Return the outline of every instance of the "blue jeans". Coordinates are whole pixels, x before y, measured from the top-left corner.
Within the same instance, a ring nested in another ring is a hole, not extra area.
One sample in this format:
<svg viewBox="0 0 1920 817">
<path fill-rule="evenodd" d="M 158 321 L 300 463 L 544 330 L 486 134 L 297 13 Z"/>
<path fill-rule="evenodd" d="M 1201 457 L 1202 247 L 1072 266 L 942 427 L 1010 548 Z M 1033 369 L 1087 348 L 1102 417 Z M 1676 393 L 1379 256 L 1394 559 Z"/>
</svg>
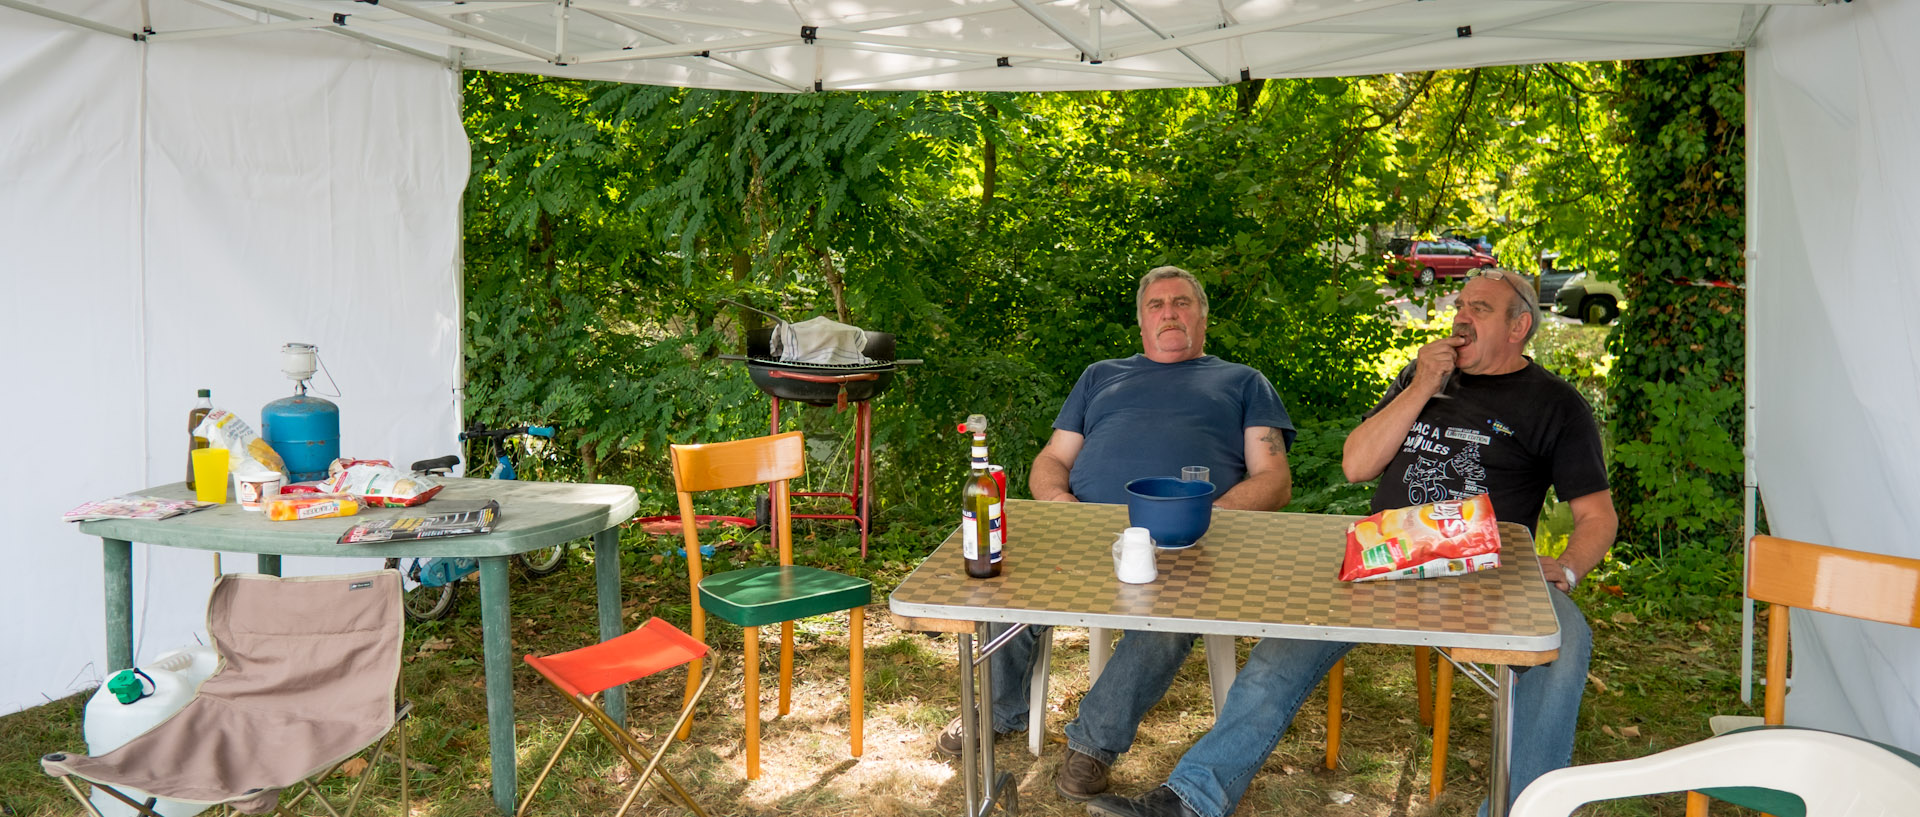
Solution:
<svg viewBox="0 0 1920 817">
<path fill-rule="evenodd" d="M 1225 817 L 1234 811 L 1254 776 L 1276 746 L 1303 702 L 1331 667 L 1354 645 L 1346 643 L 1268 638 L 1258 642 L 1231 689 L 1213 728 L 1182 757 L 1166 784 L 1201 817 Z M 1549 591 L 1563 635 L 1558 660 L 1520 673 L 1515 689 L 1515 726 L 1510 769 L 1511 795 L 1515 798 L 1525 785 L 1547 771 L 1568 765 L 1591 651 L 1592 633 L 1577 606 L 1563 592 Z"/>
<path fill-rule="evenodd" d="M 1082 699 L 1077 717 L 1064 728 L 1071 748 L 1110 764 L 1131 746 L 1144 713 L 1162 698 L 1197 641 L 1197 635 L 1154 631 L 1125 631 L 1101 676 Z M 1024 731 L 1028 718 L 1030 682 L 1038 638 L 1052 638 L 1051 627 L 1031 627 L 1005 644 L 989 658 L 993 687 L 993 721 L 996 732 Z M 989 625 L 990 637 L 997 637 L 1008 625 Z"/>
</svg>

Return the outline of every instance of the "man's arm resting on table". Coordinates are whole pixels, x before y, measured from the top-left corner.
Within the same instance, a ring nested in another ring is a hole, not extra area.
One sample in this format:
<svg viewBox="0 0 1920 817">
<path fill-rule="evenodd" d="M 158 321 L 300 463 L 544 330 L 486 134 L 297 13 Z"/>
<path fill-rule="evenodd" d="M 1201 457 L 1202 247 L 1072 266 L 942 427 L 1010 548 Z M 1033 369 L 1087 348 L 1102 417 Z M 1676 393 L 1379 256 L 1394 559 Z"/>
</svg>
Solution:
<svg viewBox="0 0 1920 817">
<path fill-rule="evenodd" d="M 1086 438 L 1078 433 L 1055 429 L 1046 445 L 1036 458 L 1032 466 L 1029 478 L 1029 488 L 1034 499 L 1044 501 L 1079 501 L 1070 491 L 1070 471 Z"/>
<path fill-rule="evenodd" d="M 1541 570 L 1548 582 L 1564 591 L 1571 591 L 1571 586 L 1598 566 L 1610 548 L 1617 531 L 1618 521 L 1610 491 L 1600 491 L 1576 498 L 1570 501 L 1574 524 L 1566 549 L 1558 559 L 1540 555 Z M 1572 572 L 1574 581 L 1570 583 L 1566 574 Z"/>
<path fill-rule="evenodd" d="M 1245 430 L 1245 457 L 1248 473 L 1244 479 L 1216 500 L 1215 505 L 1224 509 L 1272 511 L 1285 507 L 1291 499 L 1291 478 L 1287 459 L 1284 431 L 1269 427 L 1250 427 Z"/>
</svg>

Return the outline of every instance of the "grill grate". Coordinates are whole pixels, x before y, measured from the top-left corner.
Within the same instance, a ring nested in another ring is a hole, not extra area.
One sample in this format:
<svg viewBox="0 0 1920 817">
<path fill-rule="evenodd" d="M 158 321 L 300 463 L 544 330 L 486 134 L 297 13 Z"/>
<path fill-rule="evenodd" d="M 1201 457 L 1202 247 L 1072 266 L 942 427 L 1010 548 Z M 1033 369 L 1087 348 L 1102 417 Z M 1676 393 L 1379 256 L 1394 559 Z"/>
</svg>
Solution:
<svg viewBox="0 0 1920 817">
<path fill-rule="evenodd" d="M 794 362 L 767 358 L 751 357 L 747 359 L 750 363 L 777 368 L 858 371 L 871 371 L 891 368 L 895 363 L 891 360 L 872 360 L 866 363 L 845 363 L 839 364 Z"/>
</svg>

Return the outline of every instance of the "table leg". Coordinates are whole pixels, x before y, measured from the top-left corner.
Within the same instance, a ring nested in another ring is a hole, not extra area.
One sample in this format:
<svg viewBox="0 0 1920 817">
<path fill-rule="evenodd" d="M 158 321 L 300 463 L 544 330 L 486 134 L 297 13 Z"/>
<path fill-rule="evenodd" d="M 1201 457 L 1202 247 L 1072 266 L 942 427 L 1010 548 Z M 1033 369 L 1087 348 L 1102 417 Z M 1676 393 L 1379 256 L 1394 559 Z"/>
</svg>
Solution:
<svg viewBox="0 0 1920 817">
<path fill-rule="evenodd" d="M 492 790 L 496 807 L 501 814 L 512 814 L 516 804 L 516 784 L 513 694 L 511 676 L 511 649 L 508 586 L 508 556 L 489 556 L 480 558 L 480 588 L 483 635 L 483 657 L 491 765 Z"/>
<path fill-rule="evenodd" d="M 979 742 L 980 760 L 979 764 L 983 798 L 981 802 L 970 805 L 972 815 L 984 815 L 989 811 L 996 794 L 995 777 L 995 737 L 992 713 L 992 677 L 990 661 L 980 661 L 972 670 L 978 673 L 978 693 L 976 697 L 977 707 L 964 711 L 977 714 L 976 727 L 974 733 Z M 983 622 L 977 625 L 980 640 L 991 650 L 993 646 L 987 624 Z"/>
<path fill-rule="evenodd" d="M 595 575 L 600 635 L 603 642 L 623 635 L 621 584 L 621 559 L 619 547 L 619 527 L 614 527 L 594 534 Z M 604 694 L 604 708 L 615 724 L 624 728 L 626 719 L 626 687 L 621 685 L 607 689 Z"/>
<path fill-rule="evenodd" d="M 972 716 L 975 711 L 975 671 L 972 633 L 957 633 L 961 707 L 963 799 L 966 816 L 971 817 L 980 801 L 977 770 L 978 758 L 976 721 Z"/>
<path fill-rule="evenodd" d="M 278 576 L 282 575 L 281 556 L 272 554 L 257 554 L 256 558 L 257 564 L 257 572 L 265 575 Z"/>
<path fill-rule="evenodd" d="M 1514 718 L 1513 690 L 1517 677 L 1514 667 L 1502 665 L 1495 668 L 1496 688 L 1492 714 L 1493 754 L 1491 766 L 1491 782 L 1488 805 L 1488 817 L 1505 817 L 1508 809 L 1510 783 L 1509 779 Z"/>
<path fill-rule="evenodd" d="M 115 671 L 133 666 L 131 627 L 132 627 L 131 590 L 131 541 L 103 538 L 103 569 L 108 671 Z"/>
</svg>

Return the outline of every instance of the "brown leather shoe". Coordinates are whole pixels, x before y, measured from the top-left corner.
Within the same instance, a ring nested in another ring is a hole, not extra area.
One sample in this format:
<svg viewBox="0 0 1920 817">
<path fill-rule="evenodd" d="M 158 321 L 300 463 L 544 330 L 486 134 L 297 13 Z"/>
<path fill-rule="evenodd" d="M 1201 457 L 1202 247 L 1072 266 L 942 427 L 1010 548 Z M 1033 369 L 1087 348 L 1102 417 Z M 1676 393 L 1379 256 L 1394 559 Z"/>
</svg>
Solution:
<svg viewBox="0 0 1920 817">
<path fill-rule="evenodd" d="M 1199 817 L 1170 787 L 1163 785 L 1138 798 L 1129 799 L 1113 795 L 1102 796 L 1088 803 L 1087 810 L 1092 817 Z"/>
<path fill-rule="evenodd" d="M 961 717 L 954 717 L 936 737 L 935 748 L 942 753 L 954 757 L 961 757 L 963 750 L 963 740 Z M 1000 737 L 1012 733 L 996 731 L 995 737 L 996 742 Z"/>
<path fill-rule="evenodd" d="M 1056 778 L 1056 789 L 1061 796 L 1078 801 L 1086 801 L 1110 789 L 1109 776 L 1109 765 L 1090 755 L 1080 752 L 1069 747 Z"/>
<path fill-rule="evenodd" d="M 961 756 L 963 749 L 962 717 L 954 717 L 936 737 L 936 748 L 942 753 L 956 757 Z"/>
</svg>

